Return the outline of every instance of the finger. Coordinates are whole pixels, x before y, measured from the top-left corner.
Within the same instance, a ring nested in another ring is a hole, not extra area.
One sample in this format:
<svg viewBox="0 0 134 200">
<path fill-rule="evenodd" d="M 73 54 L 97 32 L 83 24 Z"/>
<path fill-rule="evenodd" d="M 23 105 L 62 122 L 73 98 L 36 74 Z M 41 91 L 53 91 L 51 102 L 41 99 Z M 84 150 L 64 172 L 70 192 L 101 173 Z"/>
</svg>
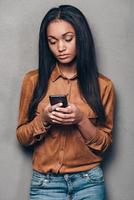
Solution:
<svg viewBox="0 0 134 200">
<path fill-rule="evenodd" d="M 68 113 L 68 114 L 73 112 L 72 108 L 70 107 L 72 106 L 69 106 L 65 107 L 58 107 L 54 110 L 64 113 Z"/>
<path fill-rule="evenodd" d="M 51 121 L 54 122 L 52 121 L 56 120 L 60 122 L 64 122 L 63 121 L 64 118 L 57 116 L 53 114 L 55 112 L 53 111 L 50 116 Z"/>
<path fill-rule="evenodd" d="M 52 105 L 48 106 L 48 111 L 51 112 L 57 108 L 58 107 L 62 106 L 62 103 L 58 103 L 52 106 L 50 106 Z"/>
<path fill-rule="evenodd" d="M 63 123 L 59 121 L 55 120 L 52 120 L 52 123 L 55 124 L 62 124 L 63 126 Z"/>
<path fill-rule="evenodd" d="M 56 121 L 60 123 L 63 123 L 63 119 L 55 116 L 54 116 L 51 118 L 52 122 L 56 122 Z"/>
<path fill-rule="evenodd" d="M 59 112 L 53 111 L 52 114 L 53 115 L 60 118 L 65 119 L 69 119 L 74 116 L 71 114 Z"/>
<path fill-rule="evenodd" d="M 52 123 L 55 123 L 65 125 L 71 125 L 75 123 L 75 122 L 74 118 L 68 119 L 64 119 L 57 117 L 53 115 L 52 114 L 51 119 Z"/>
<path fill-rule="evenodd" d="M 68 124 L 74 124 L 75 120 L 74 118 L 61 118 L 53 115 L 52 117 L 52 121 L 57 121 L 61 123 L 62 124 L 68 123 L 66 124 L 70 123 Z"/>
<path fill-rule="evenodd" d="M 56 110 L 55 109 L 62 106 L 63 104 L 61 102 L 56 104 L 50 107 L 52 107 L 52 110 Z"/>
<path fill-rule="evenodd" d="M 69 121 L 70 122 L 62 122 L 55 120 L 53 120 L 53 123 L 57 124 L 66 125 L 72 125 L 73 123 Z"/>
</svg>

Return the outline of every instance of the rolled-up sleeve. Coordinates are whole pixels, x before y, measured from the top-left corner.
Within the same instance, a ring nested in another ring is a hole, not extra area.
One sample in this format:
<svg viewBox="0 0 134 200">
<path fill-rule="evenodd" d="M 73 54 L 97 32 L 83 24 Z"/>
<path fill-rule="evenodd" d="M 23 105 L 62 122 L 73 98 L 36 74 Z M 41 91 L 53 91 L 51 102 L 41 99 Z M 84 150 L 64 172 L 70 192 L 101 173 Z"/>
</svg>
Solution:
<svg viewBox="0 0 134 200">
<path fill-rule="evenodd" d="M 33 81 L 31 77 L 31 73 L 30 72 L 26 74 L 23 80 L 23 82 L 21 90 L 20 101 L 19 110 L 18 125 L 16 131 L 17 138 L 18 140 L 21 144 L 26 146 L 31 145 L 38 141 L 39 139 L 44 138 L 40 135 L 44 135 L 46 132 L 41 113 L 37 112 L 36 113 L 35 118 L 31 121 L 29 123 L 28 119 L 28 115 L 29 105 L 31 101 L 35 86 L 35 82 Z"/>
<path fill-rule="evenodd" d="M 109 80 L 104 92 L 102 100 L 103 105 L 105 110 L 106 116 L 106 122 L 104 126 L 96 126 L 92 123 L 91 123 L 90 119 L 86 119 L 81 122 L 78 126 L 79 129 L 81 133 L 84 138 L 85 144 L 91 149 L 100 152 L 104 152 L 112 142 L 112 138 L 113 122 L 114 113 L 115 101 L 115 90 L 112 82 Z"/>
</svg>

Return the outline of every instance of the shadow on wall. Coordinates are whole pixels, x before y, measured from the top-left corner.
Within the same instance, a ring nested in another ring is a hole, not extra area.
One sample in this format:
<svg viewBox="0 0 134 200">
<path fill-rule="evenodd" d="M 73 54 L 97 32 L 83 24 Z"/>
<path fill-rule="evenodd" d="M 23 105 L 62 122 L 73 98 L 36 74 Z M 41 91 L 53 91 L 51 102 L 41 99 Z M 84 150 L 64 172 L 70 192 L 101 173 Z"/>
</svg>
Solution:
<svg viewBox="0 0 134 200">
<path fill-rule="evenodd" d="M 34 146 L 30 146 L 26 147 L 21 145 L 19 145 L 19 147 L 24 154 L 30 159 L 32 158 L 33 150 L 34 150 Z"/>
<path fill-rule="evenodd" d="M 32 158 L 33 148 L 32 146 L 28 147 L 25 147 L 21 145 L 17 142 L 16 145 L 17 143 L 18 150 L 22 153 L 20 154 L 24 154 L 23 158 L 22 159 L 22 163 L 19 168 L 20 172 L 18 179 L 19 179 L 19 183 L 20 184 L 16 185 L 15 194 L 15 200 L 24 200 L 29 199 L 29 194 L 31 179 L 31 162 Z"/>
<path fill-rule="evenodd" d="M 117 141 L 118 125 L 117 120 L 118 122 L 117 118 L 117 114 L 119 105 L 117 94 L 116 96 L 115 105 L 114 123 L 114 126 L 112 136 L 112 142 L 113 140 L 112 144 L 104 154 L 103 157 L 104 158 L 101 166 L 102 166 L 103 171 L 105 172 L 107 167 L 110 165 L 112 165 L 112 161 L 114 160 L 116 153 Z M 107 185 L 105 182 L 106 192 L 106 199 L 104 200 L 111 200 L 111 199 L 107 191 Z"/>
</svg>

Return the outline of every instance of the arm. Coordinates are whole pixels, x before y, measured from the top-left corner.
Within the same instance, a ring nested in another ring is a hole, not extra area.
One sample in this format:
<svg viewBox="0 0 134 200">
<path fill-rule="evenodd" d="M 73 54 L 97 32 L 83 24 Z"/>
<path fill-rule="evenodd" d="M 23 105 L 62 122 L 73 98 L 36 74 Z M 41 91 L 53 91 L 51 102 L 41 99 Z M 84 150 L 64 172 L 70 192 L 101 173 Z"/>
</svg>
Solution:
<svg viewBox="0 0 134 200">
<path fill-rule="evenodd" d="M 83 118 L 78 124 L 78 129 L 79 127 L 80 132 L 83 137 L 85 141 L 85 144 L 91 149 L 95 150 L 99 152 L 102 152 L 106 150 L 108 146 L 112 143 L 112 136 L 113 122 L 113 118 L 115 99 L 115 94 L 113 85 L 111 81 L 110 80 L 106 88 L 105 92 L 103 96 L 102 102 L 105 109 L 106 115 L 106 121 L 105 126 L 102 127 L 98 127 L 94 126 L 88 118 L 84 117 Z"/>
<path fill-rule="evenodd" d="M 20 143 L 26 146 L 31 145 L 38 141 L 38 139 L 42 139 L 43 135 L 47 132 L 43 122 L 42 115 L 41 113 L 37 113 L 36 111 L 36 115 L 35 117 L 32 121 L 28 122 L 28 110 L 30 102 L 32 98 L 33 93 L 35 86 L 35 84 L 31 77 L 30 73 L 27 73 L 24 78 L 21 90 L 20 100 L 19 113 L 18 124 L 16 132 L 17 138 Z"/>
</svg>

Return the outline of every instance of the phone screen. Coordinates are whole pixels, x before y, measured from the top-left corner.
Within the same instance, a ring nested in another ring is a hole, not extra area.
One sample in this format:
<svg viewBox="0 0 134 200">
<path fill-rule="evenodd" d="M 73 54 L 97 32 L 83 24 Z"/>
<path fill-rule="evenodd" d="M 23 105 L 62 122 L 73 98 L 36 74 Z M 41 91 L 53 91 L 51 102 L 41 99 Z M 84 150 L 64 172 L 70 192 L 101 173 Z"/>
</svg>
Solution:
<svg viewBox="0 0 134 200">
<path fill-rule="evenodd" d="M 61 102 L 62 103 L 63 103 L 62 107 L 67 107 L 68 106 L 67 99 L 66 95 L 51 95 L 49 96 L 50 104 L 53 105 L 54 105 Z"/>
</svg>

